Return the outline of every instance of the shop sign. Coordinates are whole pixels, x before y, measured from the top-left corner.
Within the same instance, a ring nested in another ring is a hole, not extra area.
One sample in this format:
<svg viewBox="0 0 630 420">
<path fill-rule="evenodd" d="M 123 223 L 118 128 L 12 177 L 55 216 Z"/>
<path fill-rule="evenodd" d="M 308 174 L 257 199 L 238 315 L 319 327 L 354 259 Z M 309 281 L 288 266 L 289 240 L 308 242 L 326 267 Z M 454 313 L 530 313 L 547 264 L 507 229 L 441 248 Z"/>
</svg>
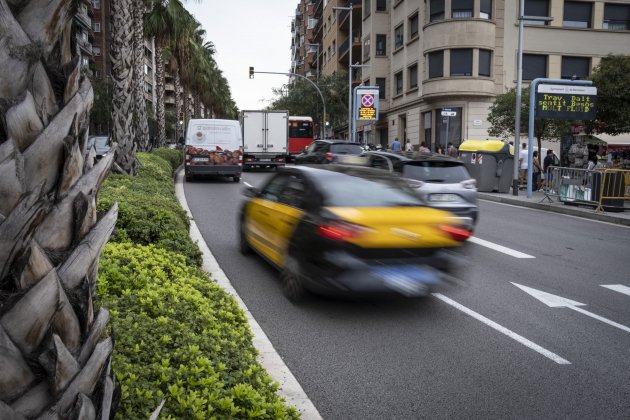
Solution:
<svg viewBox="0 0 630 420">
<path fill-rule="evenodd" d="M 537 86 L 536 97 L 536 118 L 543 118 L 573 120 L 591 120 L 595 119 L 596 113 L 596 108 L 597 88 L 592 86 L 541 84 Z"/>
</svg>

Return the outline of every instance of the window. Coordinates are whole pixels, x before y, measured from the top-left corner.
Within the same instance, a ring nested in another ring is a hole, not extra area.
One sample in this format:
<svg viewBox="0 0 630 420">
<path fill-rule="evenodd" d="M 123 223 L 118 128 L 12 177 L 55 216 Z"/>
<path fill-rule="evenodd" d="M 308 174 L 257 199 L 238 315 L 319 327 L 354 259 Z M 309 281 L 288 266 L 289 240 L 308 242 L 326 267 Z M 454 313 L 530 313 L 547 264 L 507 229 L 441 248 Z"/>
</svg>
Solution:
<svg viewBox="0 0 630 420">
<path fill-rule="evenodd" d="M 379 11 L 386 11 L 387 9 L 387 0 L 377 0 L 376 3 L 376 10 Z"/>
<path fill-rule="evenodd" d="M 419 20 L 418 13 L 413 14 L 409 19 L 409 39 L 411 40 L 417 37 L 418 36 L 419 26 Z"/>
<path fill-rule="evenodd" d="M 416 63 L 408 68 L 408 77 L 409 89 L 413 89 L 418 87 L 418 67 Z"/>
<path fill-rule="evenodd" d="M 435 51 L 428 54 L 429 62 L 429 78 L 443 77 L 443 59 L 444 51 Z"/>
<path fill-rule="evenodd" d="M 100 0 L 92 0 L 92 4 L 94 10 L 95 8 L 96 10 L 100 9 Z"/>
<path fill-rule="evenodd" d="M 385 99 L 386 97 L 386 78 L 376 78 L 376 82 L 375 82 L 379 89 L 379 98 L 381 99 Z"/>
<path fill-rule="evenodd" d="M 539 77 L 547 77 L 547 56 L 545 55 L 523 54 L 523 67 L 522 80 L 532 80 Z"/>
<path fill-rule="evenodd" d="M 335 55 L 336 53 L 337 48 L 336 47 L 336 40 L 333 40 L 332 45 L 332 55 Z"/>
<path fill-rule="evenodd" d="M 101 31 L 101 27 L 100 23 L 94 22 L 93 25 L 93 32 L 97 32 L 97 33 Z"/>
<path fill-rule="evenodd" d="M 610 4 L 606 3 L 604 10 L 604 17 L 603 28 L 610 30 L 630 30 L 630 5 L 616 4 Z"/>
<path fill-rule="evenodd" d="M 371 0 L 364 0 L 363 12 L 363 16 L 364 18 L 370 15 L 371 10 Z"/>
<path fill-rule="evenodd" d="M 429 7 L 430 7 L 429 14 L 429 18 L 430 22 L 441 20 L 444 20 L 445 16 L 444 14 L 445 6 L 444 7 L 445 0 L 430 0 Z"/>
<path fill-rule="evenodd" d="M 432 113 L 433 112 L 429 111 L 422 114 L 423 116 L 424 137 L 424 141 L 427 145 L 431 145 L 430 147 L 434 152 L 435 148 L 433 147 L 432 140 Z"/>
<path fill-rule="evenodd" d="M 399 72 L 394 75 L 395 81 L 395 91 L 396 95 L 398 95 L 402 94 L 403 90 L 403 72 Z"/>
<path fill-rule="evenodd" d="M 384 34 L 377 34 L 376 37 L 376 51 L 375 55 L 378 56 L 386 56 L 386 35 Z"/>
<path fill-rule="evenodd" d="M 524 14 L 527 16 L 549 16 L 549 0 L 525 0 L 524 9 Z M 532 21 L 524 20 L 524 24 L 533 25 L 546 25 L 548 22 L 538 21 Z"/>
<path fill-rule="evenodd" d="M 146 82 L 145 83 L 145 92 L 150 93 L 152 93 L 152 85 Z"/>
<path fill-rule="evenodd" d="M 561 79 L 571 79 L 575 76 L 577 79 L 585 79 L 590 75 L 591 61 L 590 57 L 578 57 L 562 56 L 561 75 Z"/>
<path fill-rule="evenodd" d="M 564 1 L 563 26 L 565 27 L 580 28 L 591 28 L 592 10 L 592 3 L 572 1 Z"/>
<path fill-rule="evenodd" d="M 403 35 L 403 26 L 402 24 L 395 28 L 394 33 L 394 42 L 395 40 L 394 46 L 394 50 L 398 49 L 398 48 L 402 47 L 404 38 Z"/>
<path fill-rule="evenodd" d="M 480 18 L 485 19 L 491 19 L 492 17 L 492 0 L 480 0 Z"/>
<path fill-rule="evenodd" d="M 452 0 L 452 18 L 456 19 L 457 18 L 469 18 L 473 17 L 474 0 Z"/>
<path fill-rule="evenodd" d="M 101 51 L 100 48 L 96 47 L 93 47 L 92 51 L 94 56 L 99 56 L 101 55 Z"/>
<path fill-rule="evenodd" d="M 101 78 L 101 72 L 100 70 L 96 70 L 95 69 L 94 74 L 95 79 L 100 80 Z"/>
<path fill-rule="evenodd" d="M 363 59 L 366 60 L 370 58 L 370 36 L 368 35 L 363 41 Z"/>
<path fill-rule="evenodd" d="M 472 49 L 466 48 L 468 49 L 450 49 L 450 76 L 472 76 Z"/>
<path fill-rule="evenodd" d="M 491 77 L 491 59 L 492 53 L 490 50 L 480 49 L 479 52 L 479 66 L 478 75 L 482 76 Z"/>
</svg>

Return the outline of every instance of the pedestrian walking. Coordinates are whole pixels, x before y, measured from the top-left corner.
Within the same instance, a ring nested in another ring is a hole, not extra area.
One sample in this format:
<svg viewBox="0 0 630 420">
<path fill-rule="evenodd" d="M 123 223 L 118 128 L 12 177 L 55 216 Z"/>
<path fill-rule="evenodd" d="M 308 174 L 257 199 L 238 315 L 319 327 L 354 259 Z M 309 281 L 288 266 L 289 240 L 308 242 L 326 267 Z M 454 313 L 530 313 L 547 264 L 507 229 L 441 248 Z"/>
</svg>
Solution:
<svg viewBox="0 0 630 420">
<path fill-rule="evenodd" d="M 427 147 L 425 142 L 422 142 L 420 146 L 419 151 L 422 153 L 429 153 L 431 152 L 429 148 Z"/>
<path fill-rule="evenodd" d="M 523 142 L 521 146 L 523 146 L 519 153 L 519 178 L 520 188 L 523 188 L 526 184 L 527 176 L 528 162 L 528 158 L 527 143 Z"/>
<path fill-rule="evenodd" d="M 539 161 L 538 156 L 538 151 L 534 151 L 533 154 L 533 181 L 532 179 L 533 190 L 536 191 L 540 189 L 542 190 L 539 184 L 540 179 L 542 171 L 542 168 Z"/>
<path fill-rule="evenodd" d="M 408 140 L 406 143 L 405 147 L 405 151 L 407 152 L 411 152 L 413 151 L 413 147 L 410 141 Z"/>
<path fill-rule="evenodd" d="M 458 158 L 458 151 L 456 147 L 451 143 L 453 142 L 449 142 L 447 146 L 447 154 L 449 157 Z"/>
<path fill-rule="evenodd" d="M 397 137 L 396 137 L 392 143 L 391 146 L 391 150 L 395 152 L 400 152 L 401 150 L 401 144 Z"/>
</svg>

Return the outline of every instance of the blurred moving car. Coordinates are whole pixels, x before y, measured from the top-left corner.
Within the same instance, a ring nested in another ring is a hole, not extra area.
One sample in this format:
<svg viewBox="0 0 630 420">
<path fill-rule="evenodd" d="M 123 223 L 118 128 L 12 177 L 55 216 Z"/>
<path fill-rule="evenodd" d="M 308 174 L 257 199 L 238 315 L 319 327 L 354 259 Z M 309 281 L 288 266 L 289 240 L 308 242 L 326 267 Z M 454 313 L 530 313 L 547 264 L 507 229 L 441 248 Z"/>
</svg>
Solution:
<svg viewBox="0 0 630 420">
<path fill-rule="evenodd" d="M 111 150 L 111 144 L 109 136 L 105 135 L 106 136 L 98 136 L 94 135 L 88 137 L 88 141 L 86 147 L 86 151 L 89 151 L 90 148 L 94 147 L 96 153 L 95 160 L 99 160 Z"/>
<path fill-rule="evenodd" d="M 344 165 L 327 165 L 323 167 L 301 166 L 282 168 L 260 190 L 250 186 L 243 192 L 247 199 L 240 210 L 238 227 L 241 253 L 248 254 L 252 249 L 280 270 L 283 291 L 290 300 L 297 301 L 308 291 L 326 294 L 361 294 L 423 296 L 431 289 L 454 277 L 458 259 L 449 250 L 459 246 L 471 235 L 451 213 L 427 207 L 402 178 L 382 171 L 364 167 Z"/>
<path fill-rule="evenodd" d="M 295 164 L 327 164 L 336 162 L 339 155 L 360 155 L 364 150 L 362 146 L 358 143 L 354 143 L 343 140 L 322 139 L 320 140 L 316 140 L 307 147 L 304 152 L 296 156 L 294 160 Z"/>
<path fill-rule="evenodd" d="M 366 165 L 372 167 L 398 173 L 408 179 L 418 181 L 415 185 L 416 190 L 429 206 L 449 211 L 461 217 L 467 217 L 471 219 L 470 231 L 473 231 L 478 219 L 478 211 L 477 200 L 478 194 L 475 180 L 469 173 L 462 161 L 444 155 L 432 154 L 418 154 L 413 159 L 398 154 L 385 152 L 364 152 L 361 156 L 368 159 Z"/>
</svg>

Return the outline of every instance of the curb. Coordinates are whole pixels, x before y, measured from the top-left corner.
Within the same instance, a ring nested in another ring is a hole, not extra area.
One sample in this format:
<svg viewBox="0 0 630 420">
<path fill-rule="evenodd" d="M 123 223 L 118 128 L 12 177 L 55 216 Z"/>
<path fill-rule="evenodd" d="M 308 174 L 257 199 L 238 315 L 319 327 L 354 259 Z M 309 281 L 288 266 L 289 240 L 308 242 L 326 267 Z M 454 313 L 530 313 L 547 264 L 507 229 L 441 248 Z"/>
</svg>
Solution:
<svg viewBox="0 0 630 420">
<path fill-rule="evenodd" d="M 257 359 L 273 380 L 279 383 L 278 394 L 284 398 L 287 403 L 294 406 L 300 414 L 302 419 L 323 419 L 296 379 L 277 352 L 264 332 L 233 287 L 211 252 L 201 234 L 188 207 L 184 192 L 182 178 L 182 167 L 175 173 L 175 191 L 178 200 L 190 219 L 190 235 L 193 241 L 197 242 L 203 256 L 202 269 L 211 274 L 213 279 L 227 292 L 235 298 L 246 316 L 253 335 L 253 344 L 259 354 Z"/>
<path fill-rule="evenodd" d="M 532 202 L 520 200 L 488 194 L 479 193 L 478 198 L 483 200 L 503 203 L 523 207 L 548 211 L 561 214 L 569 215 L 577 217 L 627 226 L 630 226 L 630 218 L 624 218 L 611 215 L 608 213 L 596 213 L 595 211 L 583 210 L 566 205 L 558 206 L 542 203 Z"/>
</svg>

